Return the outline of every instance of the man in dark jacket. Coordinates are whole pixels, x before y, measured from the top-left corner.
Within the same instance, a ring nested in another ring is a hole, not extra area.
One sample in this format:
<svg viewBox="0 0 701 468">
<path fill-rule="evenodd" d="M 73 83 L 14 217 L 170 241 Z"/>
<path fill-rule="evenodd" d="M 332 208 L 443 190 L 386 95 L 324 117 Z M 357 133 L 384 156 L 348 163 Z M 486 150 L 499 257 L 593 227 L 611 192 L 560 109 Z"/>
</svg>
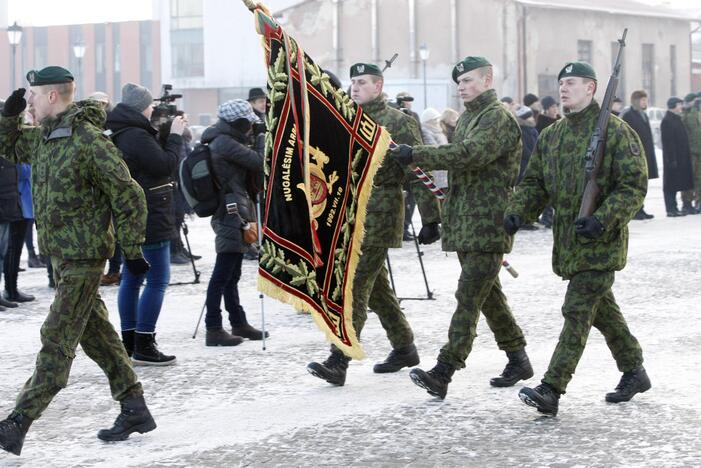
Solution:
<svg viewBox="0 0 701 468">
<path fill-rule="evenodd" d="M 674 217 L 683 216 L 687 213 L 679 211 L 676 199 L 677 192 L 693 189 L 691 153 L 688 135 L 681 117 L 683 110 L 683 100 L 673 96 L 667 103 L 667 111 L 661 122 L 661 135 L 663 154 L 663 188 L 667 217 Z"/>
<path fill-rule="evenodd" d="M 262 340 L 263 333 L 248 324 L 245 312 L 240 303 L 237 283 L 240 279 L 243 256 L 250 246 L 244 241 L 243 232 L 256 223 L 256 210 L 247 182 L 252 177 L 262 176 L 263 162 L 264 133 L 257 134 L 255 140 L 255 150 L 248 147 L 253 135 L 253 126 L 258 120 L 249 103 L 240 99 L 224 102 L 218 109 L 219 120 L 204 132 L 201 140 L 203 144 L 208 144 L 211 152 L 213 171 L 222 187 L 222 201 L 216 213 L 212 216 L 211 225 L 215 233 L 216 261 L 208 287 L 206 305 L 206 346 L 236 346 L 246 338 L 253 340 Z M 221 303 L 222 295 L 232 329 L 231 334 L 224 330 L 222 324 Z"/>
<path fill-rule="evenodd" d="M 142 247 L 145 259 L 151 264 L 151 268 L 146 274 L 134 275 L 127 270 L 123 272 L 119 291 L 118 304 L 123 342 L 128 353 L 137 365 L 167 365 L 175 363 L 175 356 L 165 355 L 158 350 L 155 339 L 155 329 L 170 276 L 170 240 L 175 232 L 173 182 L 171 178 L 179 159 L 179 152 L 182 145 L 182 136 L 186 123 L 182 117 L 174 117 L 164 151 L 156 137 L 157 131 L 151 124 L 150 118 L 153 111 L 151 94 L 148 89 L 128 82 L 122 89 L 122 100 L 107 116 L 106 128 L 112 132 L 112 139 L 121 152 L 133 179 L 137 181 L 146 195 L 147 210 L 146 237 Z M 140 298 L 141 286 L 145 279 L 147 283 Z"/>
<path fill-rule="evenodd" d="M 546 96 L 541 100 L 543 111 L 537 116 L 536 123 L 536 129 L 539 135 L 546 128 L 556 122 L 560 118 L 559 111 L 559 104 L 552 96 Z"/>
<path fill-rule="evenodd" d="M 654 142 L 648 116 L 646 112 L 648 105 L 648 94 L 643 90 L 635 90 L 631 96 L 631 106 L 621 114 L 621 118 L 632 127 L 641 139 L 647 162 L 648 172 L 648 179 L 654 179 L 659 177 L 657 167 Z M 643 205 L 633 219 L 638 220 L 652 219 L 654 215 L 646 213 Z"/>
</svg>

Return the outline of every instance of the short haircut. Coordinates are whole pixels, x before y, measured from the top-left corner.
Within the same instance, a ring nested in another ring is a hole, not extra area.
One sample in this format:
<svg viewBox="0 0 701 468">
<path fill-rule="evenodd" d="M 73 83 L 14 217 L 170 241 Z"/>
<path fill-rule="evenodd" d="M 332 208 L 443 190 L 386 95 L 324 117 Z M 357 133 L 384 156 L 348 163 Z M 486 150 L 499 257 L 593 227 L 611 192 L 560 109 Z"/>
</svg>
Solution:
<svg viewBox="0 0 701 468">
<path fill-rule="evenodd" d="M 68 82 L 66 83 L 45 85 L 41 85 L 44 95 L 53 90 L 57 92 L 60 98 L 64 103 L 68 103 L 72 101 L 74 97 L 75 91 L 75 82 Z"/>
<path fill-rule="evenodd" d="M 635 90 L 631 95 L 631 102 L 636 101 L 638 101 L 646 97 L 648 97 L 647 93 L 643 90 Z"/>
<path fill-rule="evenodd" d="M 488 75 L 489 74 L 493 74 L 493 67 L 492 65 L 488 65 L 483 67 L 477 68 L 478 73 L 480 77 L 484 77 Z"/>
<path fill-rule="evenodd" d="M 370 81 L 374 84 L 378 82 L 379 81 L 383 81 L 383 77 L 375 75 L 369 75 L 369 77 Z"/>
</svg>

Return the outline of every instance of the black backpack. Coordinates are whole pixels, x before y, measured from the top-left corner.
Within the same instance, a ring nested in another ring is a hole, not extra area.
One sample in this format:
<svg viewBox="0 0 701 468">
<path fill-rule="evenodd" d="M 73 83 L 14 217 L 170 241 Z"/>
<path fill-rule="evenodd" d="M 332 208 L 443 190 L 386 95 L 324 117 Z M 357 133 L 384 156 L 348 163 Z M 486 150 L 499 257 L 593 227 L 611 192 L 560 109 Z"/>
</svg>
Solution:
<svg viewBox="0 0 701 468">
<path fill-rule="evenodd" d="M 208 217 L 213 215 L 219 206 L 221 186 L 212 168 L 212 162 L 210 149 L 208 145 L 200 143 L 196 145 L 192 152 L 181 162 L 179 170 L 180 182 L 181 190 L 188 204 L 199 217 Z"/>
</svg>

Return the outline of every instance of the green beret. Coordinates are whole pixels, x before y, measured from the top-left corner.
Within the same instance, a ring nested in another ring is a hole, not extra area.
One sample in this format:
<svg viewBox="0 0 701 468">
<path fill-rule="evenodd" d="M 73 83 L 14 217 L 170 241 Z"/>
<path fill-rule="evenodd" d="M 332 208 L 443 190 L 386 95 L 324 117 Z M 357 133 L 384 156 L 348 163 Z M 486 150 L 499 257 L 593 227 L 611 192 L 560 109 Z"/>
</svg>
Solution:
<svg viewBox="0 0 701 468">
<path fill-rule="evenodd" d="M 688 93 L 684 98 L 684 102 L 691 102 L 695 100 L 695 99 L 699 97 L 699 95 L 694 93 Z"/>
<path fill-rule="evenodd" d="M 70 71 L 60 66 L 48 66 L 39 71 L 35 70 L 32 70 L 27 73 L 26 77 L 29 82 L 30 86 L 38 86 L 73 82 L 74 78 Z"/>
<path fill-rule="evenodd" d="M 469 56 L 457 63 L 454 67 L 452 74 L 453 81 L 458 82 L 458 77 L 463 74 L 478 68 L 489 66 L 492 64 L 485 58 L 480 56 Z"/>
<path fill-rule="evenodd" d="M 380 69 L 377 65 L 368 63 L 357 63 L 352 65 L 350 69 L 350 78 L 362 75 L 373 75 L 383 77 L 382 71 Z"/>
<path fill-rule="evenodd" d="M 577 77 L 588 78 L 597 81 L 596 73 L 593 68 L 589 63 L 581 61 L 576 61 L 567 63 L 560 72 L 558 76 L 558 81 L 565 77 Z"/>
</svg>

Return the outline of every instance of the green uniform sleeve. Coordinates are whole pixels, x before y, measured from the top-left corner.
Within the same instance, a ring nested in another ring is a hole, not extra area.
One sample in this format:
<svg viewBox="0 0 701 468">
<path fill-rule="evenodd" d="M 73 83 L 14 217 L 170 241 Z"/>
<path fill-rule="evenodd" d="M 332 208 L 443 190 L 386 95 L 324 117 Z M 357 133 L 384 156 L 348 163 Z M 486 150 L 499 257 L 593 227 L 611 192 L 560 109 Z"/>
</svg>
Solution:
<svg viewBox="0 0 701 468">
<path fill-rule="evenodd" d="M 123 250 L 125 258 L 130 259 L 142 257 L 141 246 L 145 240 L 147 209 L 144 192 L 137 182 L 133 180 L 128 169 L 116 147 L 107 138 L 99 136 L 92 146 L 93 150 L 89 157 L 90 177 L 96 188 L 106 194 L 109 201 L 117 234 L 117 238 Z"/>
<path fill-rule="evenodd" d="M 41 137 L 41 127 L 35 127 L 23 126 L 21 115 L 14 117 L 4 117 L 0 118 L 0 154 L 4 155 L 6 159 L 16 163 L 31 163 L 31 159 L 36 149 L 37 143 Z"/>
<path fill-rule="evenodd" d="M 436 147 L 428 146 L 418 146 L 413 149 L 413 157 L 416 164 L 425 169 L 441 169 L 457 171 L 462 170 L 483 168 L 502 156 L 507 151 L 515 147 L 521 139 L 520 132 L 517 124 L 506 112 L 499 109 L 495 109 L 485 113 L 474 127 L 470 130 L 462 141 Z"/>
<path fill-rule="evenodd" d="M 545 186 L 542 150 L 541 146 L 544 145 L 545 138 L 539 138 L 536 147 L 529 160 L 527 168 L 524 177 L 520 184 L 516 187 L 515 192 L 505 211 L 505 215 L 514 214 L 518 215 L 524 222 L 529 223 L 536 221 L 540 214 L 548 204 L 550 196 Z"/>
<path fill-rule="evenodd" d="M 419 180 L 410 168 L 404 167 L 407 177 L 409 189 L 414 196 L 421 217 L 422 225 L 441 222 L 440 213 L 440 204 L 436 197 L 424 183 Z M 405 143 L 411 146 L 421 145 L 422 141 L 419 126 L 414 119 L 408 119 L 407 127 L 410 131 L 408 138 L 409 142 Z"/>
<path fill-rule="evenodd" d="M 615 184 L 612 191 L 608 194 L 594 214 L 601 223 L 606 231 L 618 230 L 628 224 L 642 206 L 646 195 L 648 182 L 647 177 L 648 172 L 646 159 L 641 141 L 636 133 L 626 125 L 622 125 L 619 130 L 612 157 L 611 177 Z"/>
</svg>

